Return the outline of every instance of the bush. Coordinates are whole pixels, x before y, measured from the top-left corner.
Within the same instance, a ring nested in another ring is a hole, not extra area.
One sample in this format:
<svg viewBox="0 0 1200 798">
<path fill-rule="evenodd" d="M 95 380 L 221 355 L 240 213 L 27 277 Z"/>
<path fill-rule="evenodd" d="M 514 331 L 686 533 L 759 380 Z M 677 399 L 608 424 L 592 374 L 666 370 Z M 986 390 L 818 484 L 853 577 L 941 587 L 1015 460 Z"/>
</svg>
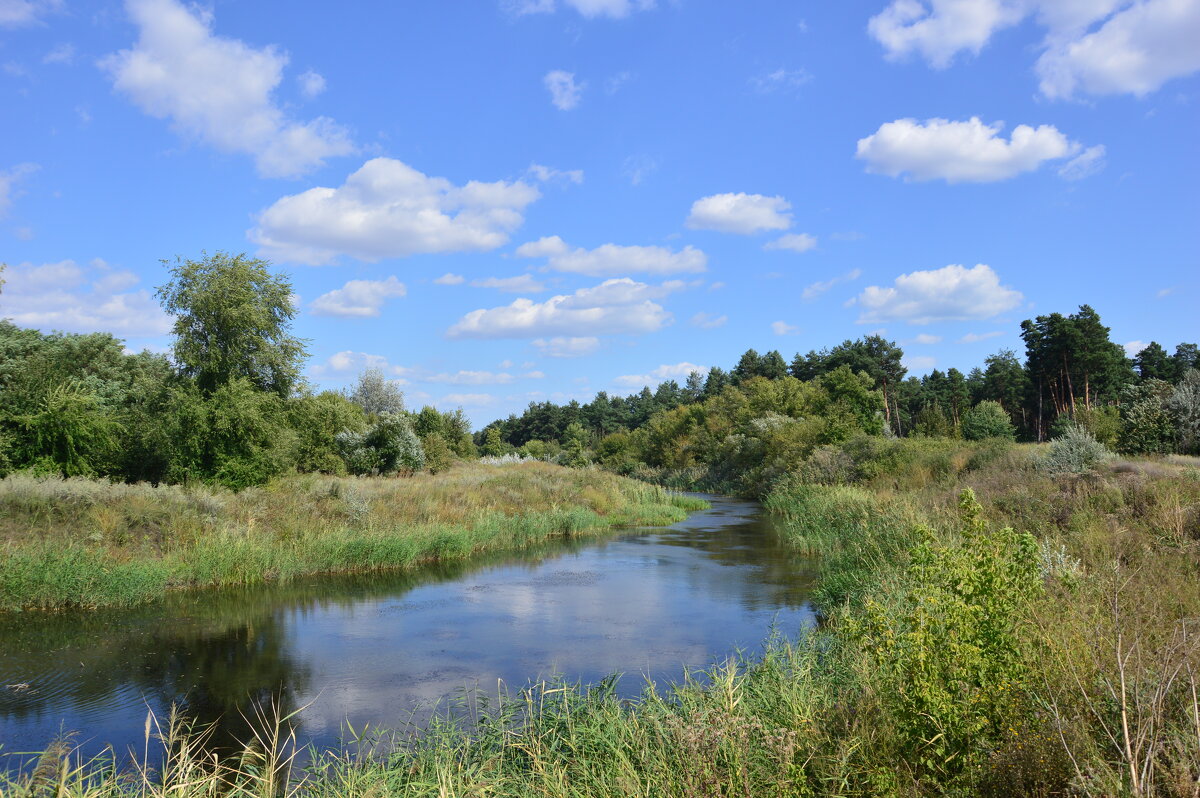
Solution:
<svg viewBox="0 0 1200 798">
<path fill-rule="evenodd" d="M 998 402 L 986 400 L 967 411 L 964 415 L 962 421 L 962 433 L 967 440 L 976 441 L 992 438 L 1005 438 L 1011 440 L 1015 438 L 1015 430 L 1007 413 Z"/>
<path fill-rule="evenodd" d="M 1062 436 L 1052 441 L 1049 452 L 1038 466 L 1048 474 L 1082 474 L 1091 473 L 1098 464 L 1112 457 L 1112 453 L 1084 429 L 1075 427 L 1067 430 Z"/>
</svg>

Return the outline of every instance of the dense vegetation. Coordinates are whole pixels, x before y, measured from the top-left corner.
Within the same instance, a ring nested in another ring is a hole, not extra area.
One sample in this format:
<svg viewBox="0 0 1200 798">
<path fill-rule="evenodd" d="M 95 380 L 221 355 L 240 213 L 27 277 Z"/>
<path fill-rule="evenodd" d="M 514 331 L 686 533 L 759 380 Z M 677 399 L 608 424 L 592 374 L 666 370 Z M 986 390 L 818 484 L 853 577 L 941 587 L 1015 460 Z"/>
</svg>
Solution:
<svg viewBox="0 0 1200 798">
<path fill-rule="evenodd" d="M 1200 787 L 1200 458 L 1200 365 L 1195 344 L 1151 345 L 1129 360 L 1090 307 L 1023 322 L 1025 358 L 1001 351 L 978 369 L 907 378 L 899 347 L 875 335 L 793 358 L 747 351 L 736 366 L 623 398 L 599 395 L 587 405 L 541 403 L 469 437 L 459 414 L 405 411 L 399 395 L 377 372 L 364 374 L 349 392 L 312 394 L 298 377 L 303 344 L 287 335 L 291 292 L 259 262 L 221 256 L 180 264 L 161 295 L 178 320 L 174 358 L 123 354 L 115 339 L 0 329 L 0 418 L 11 475 L 0 486 L 0 510 L 6 542 L 0 589 L 9 604 L 87 603 L 82 594 L 126 601 L 123 584 L 149 594 L 175 584 L 204 584 L 468 554 L 486 547 L 672 512 L 667 495 L 604 470 L 677 487 L 703 486 L 762 497 L 792 543 L 817 556 L 822 574 L 815 599 L 826 623 L 800 640 L 774 639 L 764 657 L 726 662 L 675 690 L 649 688 L 640 702 L 618 702 L 604 686 L 541 685 L 466 722 L 452 715 L 387 746 L 316 752 L 306 771 L 290 771 L 285 734 L 249 744 L 240 760 L 215 762 L 192 730 L 173 727 L 167 768 L 129 776 L 105 761 L 73 765 L 61 749 L 0 790 L 98 796 L 224 794 L 578 796 L 1007 795 L 1192 796 Z M 476 448 L 490 460 L 554 460 L 575 470 L 531 462 L 511 468 L 453 463 L 476 458 Z M 445 473 L 387 480 L 319 475 L 420 473 Z"/>
</svg>

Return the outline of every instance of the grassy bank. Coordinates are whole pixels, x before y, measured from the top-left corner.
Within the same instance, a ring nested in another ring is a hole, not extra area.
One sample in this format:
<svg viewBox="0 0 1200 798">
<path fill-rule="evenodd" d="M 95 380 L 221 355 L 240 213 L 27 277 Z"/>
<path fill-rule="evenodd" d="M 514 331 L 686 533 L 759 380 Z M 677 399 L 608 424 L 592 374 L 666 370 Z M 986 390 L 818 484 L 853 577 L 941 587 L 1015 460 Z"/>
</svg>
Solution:
<svg viewBox="0 0 1200 798">
<path fill-rule="evenodd" d="M 167 772 L 122 779 L 100 762 L 77 767 L 47 755 L 41 776 L 4 788 L 13 794 L 36 785 L 64 795 L 201 795 L 224 790 L 266 796 L 285 780 L 298 795 L 486 796 L 1197 796 L 1200 782 L 1200 631 L 1191 619 L 1200 617 L 1200 465 L 1194 460 L 1110 461 L 1078 476 L 1052 476 L 1039 467 L 1044 451 L 1035 447 L 877 439 L 819 451 L 798 473 L 776 485 L 767 501 L 796 545 L 820 555 L 823 577 L 818 597 L 829 623 L 803 640 L 774 640 L 762 658 L 730 661 L 673 691 L 648 690 L 639 702 L 619 702 L 604 688 L 539 685 L 467 726 L 442 719 L 388 754 L 366 755 L 359 749 L 319 752 L 305 771 L 288 771 L 285 745 L 271 759 L 252 746 L 242 761 L 215 767 L 198 756 L 177 757 Z"/>
<path fill-rule="evenodd" d="M 503 466 L 463 465 L 437 475 L 422 474 L 409 479 L 299 476 L 237 493 L 205 487 L 130 485 L 80 479 L 41 479 L 17 475 L 0 480 L 0 610 L 127 605 L 149 600 L 176 589 L 282 580 L 307 574 L 400 568 L 432 560 L 463 559 L 481 551 L 521 547 L 555 537 L 587 534 L 619 526 L 671 523 L 704 503 L 596 470 L 574 470 L 538 463 Z"/>
</svg>

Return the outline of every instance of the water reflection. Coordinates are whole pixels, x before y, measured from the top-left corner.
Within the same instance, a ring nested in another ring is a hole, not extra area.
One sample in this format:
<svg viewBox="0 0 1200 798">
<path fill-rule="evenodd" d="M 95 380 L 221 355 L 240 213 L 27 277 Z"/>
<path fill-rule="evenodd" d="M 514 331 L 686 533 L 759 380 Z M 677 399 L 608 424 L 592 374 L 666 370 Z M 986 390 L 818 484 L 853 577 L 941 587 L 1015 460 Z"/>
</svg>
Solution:
<svg viewBox="0 0 1200 798">
<path fill-rule="evenodd" d="M 626 674 L 617 691 L 630 696 L 642 689 L 642 675 L 659 680 L 678 680 L 685 667 L 700 668 L 738 648 L 756 648 L 774 621 L 787 633 L 813 622 L 805 601 L 811 582 L 805 562 L 781 544 L 753 503 L 714 498 L 714 508 L 669 528 L 639 531 L 606 541 L 562 542 L 512 555 L 406 573 L 307 580 L 285 586 L 177 595 L 153 606 L 124 611 L 0 616 L 0 739 L 6 751 L 41 749 L 60 729 L 79 730 L 86 748 L 139 746 L 147 707 L 164 716 L 173 701 L 201 723 L 216 723 L 221 743 L 246 736 L 244 715 L 250 701 L 280 700 L 285 711 L 308 705 L 299 716 L 301 738 L 323 744 L 334 742 L 347 718 L 355 725 L 394 725 L 425 716 L 438 702 L 475 685 L 494 694 L 498 683 L 514 686 L 557 675 L 592 683 L 615 671 Z"/>
</svg>

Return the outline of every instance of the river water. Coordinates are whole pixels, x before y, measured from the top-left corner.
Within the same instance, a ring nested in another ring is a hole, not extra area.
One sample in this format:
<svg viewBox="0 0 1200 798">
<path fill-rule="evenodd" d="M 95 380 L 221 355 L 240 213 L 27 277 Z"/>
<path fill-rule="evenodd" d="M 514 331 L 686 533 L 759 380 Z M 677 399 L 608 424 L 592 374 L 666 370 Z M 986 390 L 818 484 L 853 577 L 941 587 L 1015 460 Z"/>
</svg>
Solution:
<svg viewBox="0 0 1200 798">
<path fill-rule="evenodd" d="M 218 741 L 243 737 L 251 703 L 276 701 L 289 711 L 300 706 L 298 733 L 302 741 L 334 746 L 346 726 L 402 727 L 463 700 L 472 688 L 493 697 L 502 683 L 512 692 L 536 680 L 558 677 L 590 684 L 623 673 L 616 689 L 621 696 L 637 696 L 648 677 L 663 686 L 739 651 L 757 651 L 772 629 L 791 636 L 816 622 L 807 600 L 813 576 L 809 563 L 784 546 L 757 503 L 707 495 L 713 507 L 670 527 L 627 530 L 617 536 L 551 544 L 523 552 L 406 572 L 296 581 L 280 586 L 175 594 L 156 604 L 132 609 L 0 616 L 0 754 L 41 750 L 59 734 L 70 731 L 86 755 L 110 746 L 141 751 L 148 710 L 164 718 L 173 704 L 201 723 L 216 725 Z M 6 757 L 0 767 L 14 767 L 16 757 Z"/>
</svg>

